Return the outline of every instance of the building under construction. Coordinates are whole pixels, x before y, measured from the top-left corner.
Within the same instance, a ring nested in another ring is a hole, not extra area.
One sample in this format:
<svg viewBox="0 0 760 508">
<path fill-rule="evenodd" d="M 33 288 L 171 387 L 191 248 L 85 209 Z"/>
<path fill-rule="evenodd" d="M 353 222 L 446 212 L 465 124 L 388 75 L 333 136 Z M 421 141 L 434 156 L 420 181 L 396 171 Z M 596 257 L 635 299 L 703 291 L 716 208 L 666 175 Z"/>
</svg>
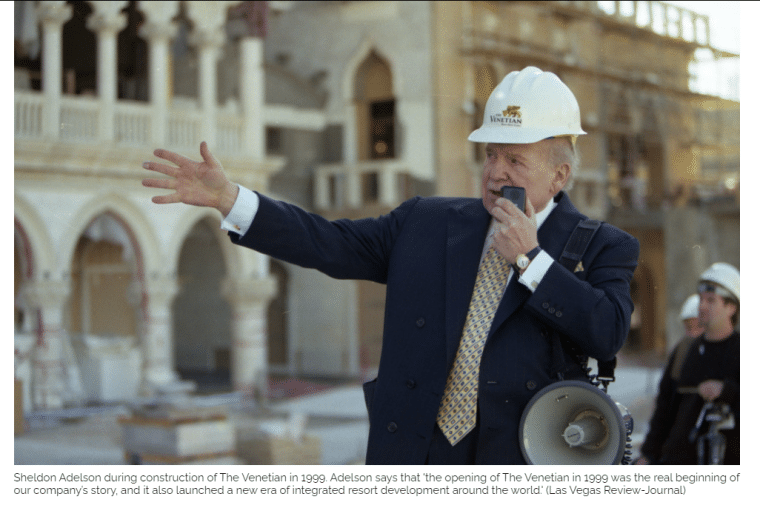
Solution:
<svg viewBox="0 0 760 508">
<path fill-rule="evenodd" d="M 680 336 L 679 309 L 701 271 L 716 260 L 739 264 L 739 102 L 692 91 L 690 65 L 704 50 L 716 59 L 738 59 L 738 55 L 712 48 L 707 17 L 660 2 L 183 2 L 15 1 L 14 236 L 15 379 L 20 380 L 27 411 L 124 400 L 165 391 L 234 391 L 267 395 L 267 379 L 276 376 L 359 380 L 371 377 L 379 359 L 385 288 L 370 282 L 340 281 L 233 246 L 219 227 L 217 212 L 186 206 L 156 206 L 141 184 L 143 164 L 159 146 L 197 159 L 199 142 L 206 140 L 233 181 L 331 218 L 377 216 L 416 194 L 478 196 L 483 152 L 466 137 L 480 122 L 490 92 L 506 73 L 531 65 L 556 73 L 578 97 L 585 135 L 578 140 L 583 162 L 569 195 L 582 212 L 622 228 L 640 239 L 641 254 L 631 291 L 636 308 L 623 360 L 660 362 Z"/>
</svg>

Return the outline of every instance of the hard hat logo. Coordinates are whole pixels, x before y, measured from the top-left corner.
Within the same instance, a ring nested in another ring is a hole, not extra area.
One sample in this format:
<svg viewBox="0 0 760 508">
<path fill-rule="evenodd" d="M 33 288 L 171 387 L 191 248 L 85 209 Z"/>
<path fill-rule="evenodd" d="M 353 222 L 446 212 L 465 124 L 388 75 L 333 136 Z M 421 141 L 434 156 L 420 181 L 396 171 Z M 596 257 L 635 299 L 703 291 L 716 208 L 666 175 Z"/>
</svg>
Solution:
<svg viewBox="0 0 760 508">
<path fill-rule="evenodd" d="M 522 70 L 509 73 L 492 92 L 485 106 L 482 126 L 471 133 L 468 139 L 475 142 L 492 143 L 534 143 L 548 138 L 560 136 L 575 136 L 586 134 L 581 128 L 579 107 L 576 99 L 571 90 L 552 72 L 544 72 L 535 67 L 527 67 Z"/>
<path fill-rule="evenodd" d="M 519 112 L 520 106 L 516 106 L 512 105 L 514 106 L 508 106 L 507 109 L 502 112 L 503 116 L 508 117 L 522 118 L 522 116 L 520 110 Z"/>
<path fill-rule="evenodd" d="M 499 114 L 499 113 L 492 114 L 490 119 L 491 123 L 496 124 L 518 127 L 522 125 L 522 116 L 519 110 L 521 106 L 509 106 Z"/>
</svg>

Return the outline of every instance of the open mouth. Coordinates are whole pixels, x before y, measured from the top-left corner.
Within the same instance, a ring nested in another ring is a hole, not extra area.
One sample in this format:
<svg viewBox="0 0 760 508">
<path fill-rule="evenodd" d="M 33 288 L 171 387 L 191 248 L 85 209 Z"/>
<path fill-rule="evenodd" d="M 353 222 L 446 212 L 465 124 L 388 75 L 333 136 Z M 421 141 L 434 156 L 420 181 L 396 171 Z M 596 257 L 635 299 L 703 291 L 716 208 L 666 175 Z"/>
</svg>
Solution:
<svg viewBox="0 0 760 508">
<path fill-rule="evenodd" d="M 498 197 L 501 197 L 501 192 L 497 190 L 490 190 L 490 192 L 494 195 Z"/>
</svg>

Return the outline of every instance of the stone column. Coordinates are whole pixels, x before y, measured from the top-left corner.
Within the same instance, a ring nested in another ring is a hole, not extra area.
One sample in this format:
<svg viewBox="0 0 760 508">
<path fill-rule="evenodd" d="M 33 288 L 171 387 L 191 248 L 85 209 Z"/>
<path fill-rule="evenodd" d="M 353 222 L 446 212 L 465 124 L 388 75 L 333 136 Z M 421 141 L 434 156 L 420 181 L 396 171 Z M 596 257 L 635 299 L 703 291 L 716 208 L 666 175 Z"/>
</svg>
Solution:
<svg viewBox="0 0 760 508">
<path fill-rule="evenodd" d="M 314 173 L 314 202 L 317 210 L 326 210 L 331 208 L 334 206 L 330 194 L 330 177 L 331 173 L 322 169 L 317 168 Z"/>
<path fill-rule="evenodd" d="M 175 277 L 168 274 L 163 275 L 154 273 L 141 282 L 134 281 L 131 290 L 132 297 L 139 302 L 141 315 L 140 321 L 143 328 L 141 332 L 143 359 L 143 391 L 150 394 L 162 386 L 168 385 L 178 381 L 179 377 L 173 368 L 173 339 L 172 302 L 178 291 L 179 286 Z"/>
<path fill-rule="evenodd" d="M 201 134 L 210 146 L 215 147 L 217 126 L 216 121 L 217 101 L 216 97 L 217 93 L 216 78 L 217 80 L 216 64 L 219 54 L 219 48 L 221 44 L 221 34 L 213 32 L 200 32 L 196 31 L 190 41 L 198 47 L 199 69 L 199 96 L 201 109 L 204 117 L 201 127 Z"/>
<path fill-rule="evenodd" d="M 265 101 L 265 80 L 263 68 L 263 40 L 255 37 L 245 37 L 240 40 L 240 101 L 241 99 L 244 125 L 244 138 L 246 142 L 246 150 L 257 160 L 265 159 L 265 137 L 263 112 Z"/>
<path fill-rule="evenodd" d="M 53 409 L 62 407 L 65 399 L 66 382 L 65 377 L 65 342 L 69 339 L 63 327 L 64 317 L 64 308 L 71 288 L 67 280 L 45 280 L 43 281 L 30 281 L 23 287 L 23 296 L 28 305 L 39 312 L 39 323 L 37 333 L 37 339 L 32 360 L 32 404 L 37 409 Z"/>
<path fill-rule="evenodd" d="M 267 373 L 268 359 L 266 322 L 268 304 L 277 293 L 276 280 L 270 277 L 244 280 L 227 279 L 224 284 L 224 292 L 232 308 L 232 383 L 235 390 L 254 397 L 264 397 L 267 392 Z"/>
<path fill-rule="evenodd" d="M 355 209 L 360 208 L 364 205 L 363 201 L 362 182 L 362 174 L 357 164 L 346 164 L 344 197 L 345 195 L 345 204 L 350 208 Z"/>
<path fill-rule="evenodd" d="M 128 2 L 124 1 L 113 1 L 111 2 L 92 2 L 93 12 L 87 21 L 87 28 L 96 32 L 98 40 L 97 57 L 97 84 L 100 107 L 99 114 L 99 136 L 102 141 L 114 141 L 114 114 L 115 104 L 118 97 L 117 82 L 117 34 L 127 25 L 126 15 L 120 11 L 127 6 Z"/>
<path fill-rule="evenodd" d="M 176 35 L 178 29 L 176 23 L 171 21 L 179 10 L 179 2 L 173 1 L 163 1 L 159 2 L 140 2 L 140 10 L 145 14 L 145 22 L 140 28 L 140 36 L 147 40 L 149 49 L 149 96 L 152 107 L 152 141 L 157 146 L 164 146 L 168 140 L 168 113 L 170 92 L 169 86 L 172 71 L 170 62 L 169 43 Z"/>
<path fill-rule="evenodd" d="M 44 106 L 45 110 L 43 121 L 43 135 L 51 139 L 59 138 L 61 99 L 62 75 L 62 26 L 72 16 L 72 8 L 63 1 L 40 1 L 37 7 L 37 14 L 42 26 L 43 39 L 42 62 L 42 85 L 45 102 Z"/>
<path fill-rule="evenodd" d="M 378 177 L 379 179 L 379 200 L 381 204 L 391 207 L 395 207 L 398 203 L 399 198 L 398 193 L 399 183 L 398 185 L 399 174 L 395 166 L 389 165 L 388 166 L 381 164 Z"/>
<path fill-rule="evenodd" d="M 188 42 L 197 48 L 199 64 L 198 68 L 199 76 L 199 99 L 204 118 L 201 124 L 201 135 L 213 150 L 215 145 L 217 126 L 216 122 L 217 98 L 217 62 L 221 47 L 224 43 L 226 35 L 224 27 L 227 11 L 231 3 L 226 1 L 212 2 L 190 1 L 186 3 L 188 16 L 193 23 L 194 28 L 189 37 Z"/>
</svg>

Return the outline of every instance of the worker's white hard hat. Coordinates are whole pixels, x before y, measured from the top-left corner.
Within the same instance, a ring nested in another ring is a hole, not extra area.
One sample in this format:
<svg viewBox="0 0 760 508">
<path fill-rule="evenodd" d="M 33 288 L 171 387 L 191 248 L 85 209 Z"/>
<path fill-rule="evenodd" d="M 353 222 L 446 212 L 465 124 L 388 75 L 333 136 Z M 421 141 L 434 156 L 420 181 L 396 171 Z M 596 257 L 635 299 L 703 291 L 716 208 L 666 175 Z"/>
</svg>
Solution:
<svg viewBox="0 0 760 508">
<path fill-rule="evenodd" d="M 727 263 L 719 262 L 713 264 L 701 274 L 698 287 L 698 292 L 714 292 L 722 296 L 732 298 L 738 302 L 740 299 L 740 277 L 738 269 Z M 719 285 L 716 288 L 715 284 Z"/>
<path fill-rule="evenodd" d="M 698 318 L 699 312 L 699 294 L 693 294 L 686 299 L 681 308 L 680 316 L 680 320 L 684 320 L 692 318 Z"/>
<path fill-rule="evenodd" d="M 493 91 L 486 104 L 482 126 L 471 133 L 468 139 L 475 142 L 492 143 L 507 143 L 526 144 L 557 136 L 570 136 L 574 142 L 576 136 L 586 134 L 581 127 L 579 105 L 571 90 L 552 72 L 544 72 L 535 67 L 527 67 L 523 70 L 510 72 Z"/>
</svg>

